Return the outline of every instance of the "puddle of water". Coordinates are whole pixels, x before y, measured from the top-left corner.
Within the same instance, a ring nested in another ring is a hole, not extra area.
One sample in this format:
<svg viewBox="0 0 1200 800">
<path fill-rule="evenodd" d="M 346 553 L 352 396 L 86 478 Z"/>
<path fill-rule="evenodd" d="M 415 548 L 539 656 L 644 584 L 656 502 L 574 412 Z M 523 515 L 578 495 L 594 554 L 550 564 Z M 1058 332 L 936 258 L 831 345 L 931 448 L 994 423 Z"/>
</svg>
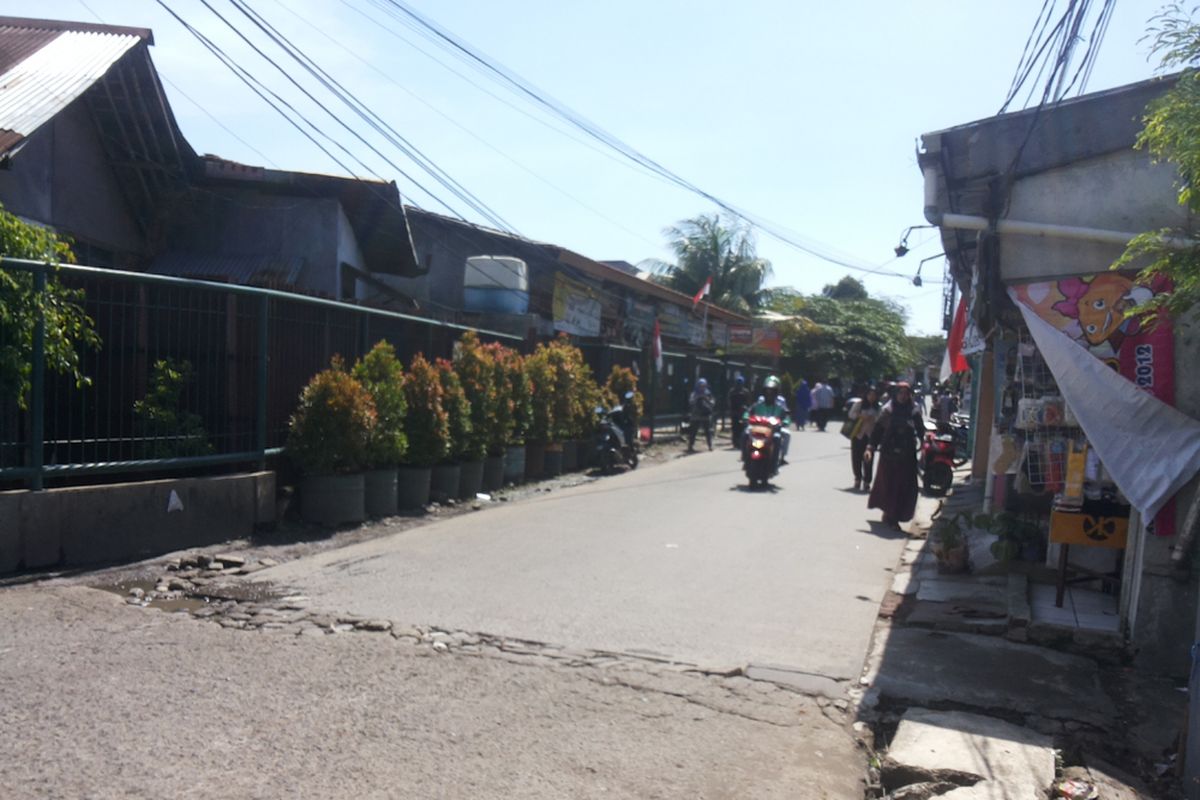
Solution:
<svg viewBox="0 0 1200 800">
<path fill-rule="evenodd" d="M 190 596 L 174 590 L 163 596 L 154 591 L 159 582 L 130 580 L 111 584 L 100 585 L 91 587 L 116 594 L 127 600 L 134 596 L 131 592 L 135 589 L 139 589 L 144 593 L 138 605 L 161 609 L 168 612 L 181 611 L 193 612 L 208 605 L 208 600 L 203 597 Z"/>
</svg>

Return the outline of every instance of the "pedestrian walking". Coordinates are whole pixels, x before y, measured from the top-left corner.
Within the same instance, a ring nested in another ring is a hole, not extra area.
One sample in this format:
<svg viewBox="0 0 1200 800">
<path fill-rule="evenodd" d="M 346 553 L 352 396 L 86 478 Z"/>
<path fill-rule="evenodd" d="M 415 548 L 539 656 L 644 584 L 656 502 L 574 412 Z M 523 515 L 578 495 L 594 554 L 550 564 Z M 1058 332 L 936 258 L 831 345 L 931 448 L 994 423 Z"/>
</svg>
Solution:
<svg viewBox="0 0 1200 800">
<path fill-rule="evenodd" d="M 712 420 L 715 409 L 715 399 L 705 378 L 699 378 L 689 399 L 688 418 L 688 453 L 693 452 L 696 436 L 699 429 L 703 428 L 708 450 L 712 450 L 713 431 Z"/>
<path fill-rule="evenodd" d="M 880 410 L 878 394 L 874 387 L 869 387 L 862 398 L 856 398 L 851 401 L 848 416 L 854 423 L 851 433 L 851 461 L 855 491 L 870 491 L 873 471 L 873 460 L 869 451 L 870 441 Z"/>
<path fill-rule="evenodd" d="M 823 382 L 819 380 L 811 391 L 811 403 L 813 419 L 819 431 L 825 431 L 834 406 L 834 394 L 832 388 Z"/>
<path fill-rule="evenodd" d="M 911 387 L 903 382 L 895 385 L 891 400 L 883 407 L 875 423 L 870 442 L 870 452 L 877 458 L 876 475 L 867 507 L 882 510 L 884 524 L 899 528 L 899 523 L 911 520 L 915 512 L 917 493 L 917 448 L 924 430 L 924 423 L 920 409 L 913 401 Z"/>
<path fill-rule="evenodd" d="M 733 447 L 740 449 L 742 433 L 745 429 L 744 413 L 751 402 L 751 396 L 746 386 L 744 377 L 740 374 L 736 376 L 733 388 L 729 391 L 728 400 L 728 407 L 731 426 L 731 439 Z"/>
<path fill-rule="evenodd" d="M 802 431 L 808 423 L 811 404 L 811 390 L 807 380 L 801 379 L 800 383 L 795 392 L 795 412 L 794 419 L 797 431 Z"/>
</svg>

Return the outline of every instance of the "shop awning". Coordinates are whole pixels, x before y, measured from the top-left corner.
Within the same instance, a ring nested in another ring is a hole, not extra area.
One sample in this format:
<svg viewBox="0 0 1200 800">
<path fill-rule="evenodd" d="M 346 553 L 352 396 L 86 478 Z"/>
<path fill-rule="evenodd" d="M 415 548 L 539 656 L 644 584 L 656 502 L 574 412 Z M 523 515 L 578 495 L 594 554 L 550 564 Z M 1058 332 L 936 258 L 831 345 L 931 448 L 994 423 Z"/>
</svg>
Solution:
<svg viewBox="0 0 1200 800">
<path fill-rule="evenodd" d="M 1200 422 L 1164 403 L 1113 370 L 1100 359 L 1080 356 L 1080 347 L 1073 339 L 1040 317 L 1033 309 L 1021 302 L 1015 290 L 1010 288 L 1008 293 L 1022 313 L 1026 324 L 1064 399 L 1078 421 L 1092 447 L 1123 494 L 1146 520 L 1152 520 L 1166 503 L 1200 471 Z"/>
</svg>

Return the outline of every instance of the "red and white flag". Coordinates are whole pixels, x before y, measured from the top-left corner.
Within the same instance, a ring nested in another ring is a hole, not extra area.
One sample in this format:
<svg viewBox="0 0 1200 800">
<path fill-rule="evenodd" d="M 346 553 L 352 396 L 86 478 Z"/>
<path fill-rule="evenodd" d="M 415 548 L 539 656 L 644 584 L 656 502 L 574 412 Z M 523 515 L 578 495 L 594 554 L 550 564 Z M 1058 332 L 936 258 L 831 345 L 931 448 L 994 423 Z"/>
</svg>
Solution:
<svg viewBox="0 0 1200 800">
<path fill-rule="evenodd" d="M 661 372 L 662 368 L 663 355 L 660 325 L 656 317 L 653 330 L 652 350 L 655 366 L 657 372 Z"/>
<path fill-rule="evenodd" d="M 947 347 L 939 373 L 939 381 L 945 382 L 954 374 L 968 370 L 969 365 L 962 351 L 967 323 L 967 298 L 963 295 L 957 308 L 950 332 L 948 336 Z"/>
<path fill-rule="evenodd" d="M 711 293 L 712 277 L 710 276 L 693 298 L 693 309 L 698 305 L 702 298 L 706 297 Z"/>
</svg>

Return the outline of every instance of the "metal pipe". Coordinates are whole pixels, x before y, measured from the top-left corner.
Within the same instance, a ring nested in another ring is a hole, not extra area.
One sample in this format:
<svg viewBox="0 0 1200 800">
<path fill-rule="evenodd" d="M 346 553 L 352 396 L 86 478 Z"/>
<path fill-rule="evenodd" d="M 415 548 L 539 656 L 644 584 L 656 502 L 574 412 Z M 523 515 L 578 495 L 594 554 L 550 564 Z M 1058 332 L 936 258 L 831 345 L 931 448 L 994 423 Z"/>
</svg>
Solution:
<svg viewBox="0 0 1200 800">
<path fill-rule="evenodd" d="M 1006 219 L 1000 219 L 995 222 L 995 231 L 1002 235 L 1021 235 L 1035 237 L 1058 238 L 1124 246 L 1141 233 Z M 986 217 L 947 213 L 941 214 L 936 224 L 944 228 L 982 231 L 990 229 L 991 223 Z M 1195 240 L 1177 237 L 1165 237 L 1162 243 L 1173 249 L 1186 249 L 1198 245 Z"/>
</svg>

